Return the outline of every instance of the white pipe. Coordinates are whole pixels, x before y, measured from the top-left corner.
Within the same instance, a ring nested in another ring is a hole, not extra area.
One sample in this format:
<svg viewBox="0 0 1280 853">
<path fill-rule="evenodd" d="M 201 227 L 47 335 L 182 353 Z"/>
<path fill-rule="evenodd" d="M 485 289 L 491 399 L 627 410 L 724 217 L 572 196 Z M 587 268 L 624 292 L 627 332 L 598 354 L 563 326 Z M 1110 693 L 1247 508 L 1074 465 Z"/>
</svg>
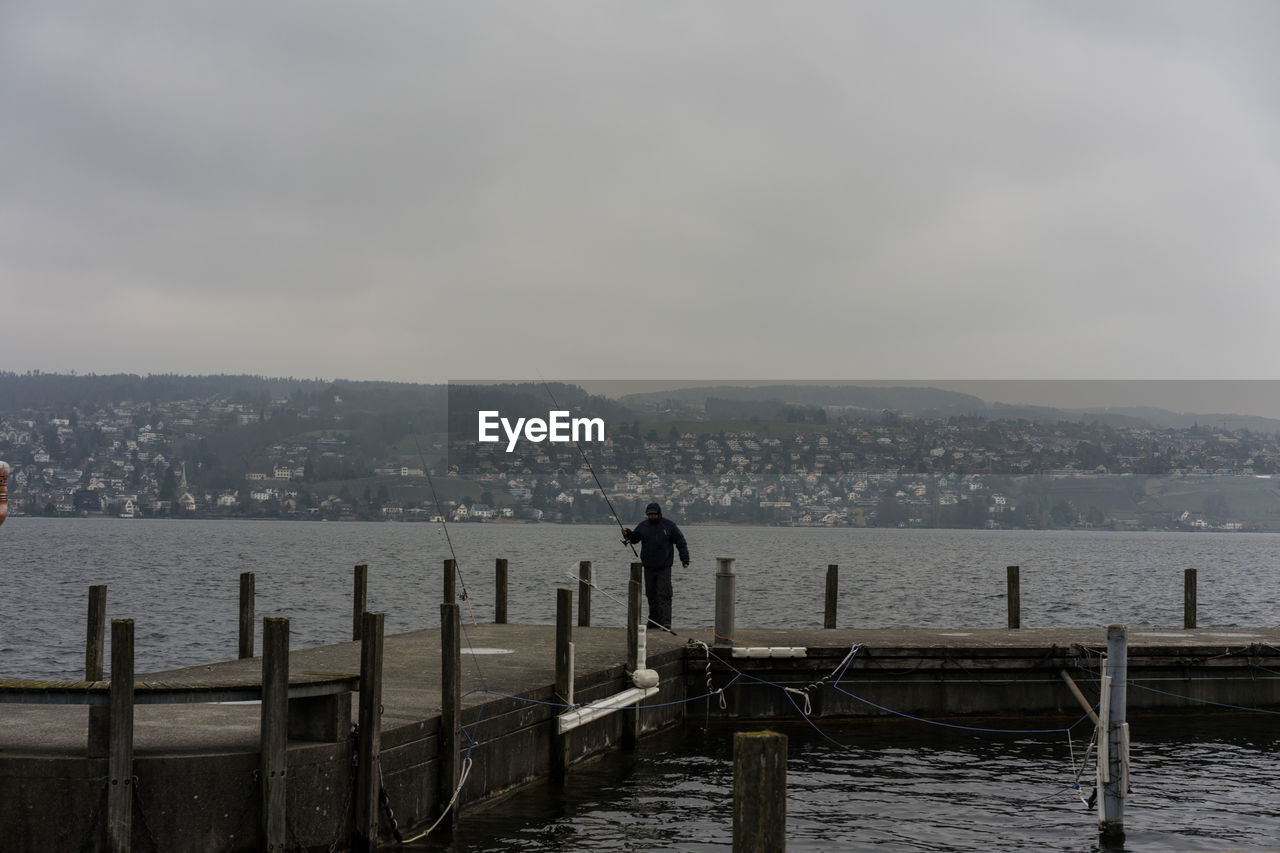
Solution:
<svg viewBox="0 0 1280 853">
<path fill-rule="evenodd" d="M 568 711 L 558 716 L 558 733 L 563 734 L 580 726 L 608 715 L 616 711 L 633 705 L 658 693 L 660 688 L 651 687 L 649 688 L 630 688 L 587 706 Z"/>
</svg>

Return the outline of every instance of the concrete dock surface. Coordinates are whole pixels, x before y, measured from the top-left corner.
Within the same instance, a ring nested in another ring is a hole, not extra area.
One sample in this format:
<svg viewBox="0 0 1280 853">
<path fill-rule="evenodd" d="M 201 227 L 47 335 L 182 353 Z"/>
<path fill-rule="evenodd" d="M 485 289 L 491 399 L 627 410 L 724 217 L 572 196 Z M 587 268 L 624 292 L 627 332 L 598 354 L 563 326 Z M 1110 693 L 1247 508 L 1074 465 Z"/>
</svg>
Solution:
<svg viewBox="0 0 1280 853">
<path fill-rule="evenodd" d="M 835 661 L 856 644 L 863 644 L 867 655 L 884 658 L 916 655 L 921 650 L 946 650 L 949 655 L 1040 654 L 1054 647 L 1079 646 L 1102 652 L 1106 645 L 1106 627 L 1086 629 L 1036 628 L 1014 630 L 969 628 L 907 629 L 744 629 L 734 636 L 736 646 L 804 646 L 817 656 L 827 649 Z M 462 709 L 476 708 L 496 695 L 528 696 L 541 691 L 548 694 L 555 675 L 555 625 L 463 624 Z M 137 757 L 257 750 L 259 741 L 259 707 L 256 702 L 136 705 L 134 750 Z M 439 716 L 442 666 L 439 629 L 428 629 L 386 637 L 383 668 L 383 728 L 390 729 Z M 0 702 L 0 756 L 83 755 L 87 746 L 88 706 L 24 704 Z M 1138 628 L 1129 630 L 1130 656 L 1191 657 L 1237 654 L 1251 646 L 1280 657 L 1280 629 L 1212 628 L 1198 629 Z M 227 688 L 261 681 L 262 659 L 257 657 L 139 675 L 134 679 L 140 690 L 149 686 Z M 291 651 L 290 678 L 292 683 L 333 676 L 359 676 L 360 643 L 350 642 Z M 622 670 L 626 657 L 625 628 L 573 628 L 577 674 Z M 676 627 L 677 637 L 657 630 L 647 632 L 648 655 L 652 657 L 677 650 L 694 641 L 708 645 L 718 657 L 733 664 L 730 647 L 717 647 L 712 629 Z"/>
</svg>

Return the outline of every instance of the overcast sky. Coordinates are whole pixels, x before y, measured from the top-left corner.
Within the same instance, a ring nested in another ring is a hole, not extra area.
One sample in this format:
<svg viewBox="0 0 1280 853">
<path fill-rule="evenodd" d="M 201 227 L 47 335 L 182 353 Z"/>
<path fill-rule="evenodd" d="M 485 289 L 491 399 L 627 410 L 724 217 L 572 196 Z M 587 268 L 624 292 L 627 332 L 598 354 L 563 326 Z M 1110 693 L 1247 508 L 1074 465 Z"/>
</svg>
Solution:
<svg viewBox="0 0 1280 853">
<path fill-rule="evenodd" d="M 27 371 L 229 373 L 434 382 L 463 377 L 900 379 L 1276 378 L 1280 285 L 1280 3 L 1261 2 L 980 2 L 829 2 L 547 2 L 61 2 L 6 0 L 0 4 L 0 369 Z"/>
</svg>

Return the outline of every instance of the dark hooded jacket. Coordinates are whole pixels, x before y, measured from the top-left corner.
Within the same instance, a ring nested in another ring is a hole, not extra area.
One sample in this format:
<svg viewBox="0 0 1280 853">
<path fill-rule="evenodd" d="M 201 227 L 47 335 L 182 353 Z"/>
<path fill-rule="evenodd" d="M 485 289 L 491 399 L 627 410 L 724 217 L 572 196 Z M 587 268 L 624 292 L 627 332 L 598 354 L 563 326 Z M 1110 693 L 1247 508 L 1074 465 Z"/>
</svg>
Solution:
<svg viewBox="0 0 1280 853">
<path fill-rule="evenodd" d="M 673 564 L 677 549 L 682 563 L 688 563 L 690 559 L 686 539 L 676 524 L 665 517 L 660 517 L 655 522 L 647 518 L 639 523 L 626 537 L 630 543 L 641 543 L 640 559 L 645 568 L 670 568 Z M 651 503 L 645 512 L 661 511 L 658 504 Z"/>
</svg>

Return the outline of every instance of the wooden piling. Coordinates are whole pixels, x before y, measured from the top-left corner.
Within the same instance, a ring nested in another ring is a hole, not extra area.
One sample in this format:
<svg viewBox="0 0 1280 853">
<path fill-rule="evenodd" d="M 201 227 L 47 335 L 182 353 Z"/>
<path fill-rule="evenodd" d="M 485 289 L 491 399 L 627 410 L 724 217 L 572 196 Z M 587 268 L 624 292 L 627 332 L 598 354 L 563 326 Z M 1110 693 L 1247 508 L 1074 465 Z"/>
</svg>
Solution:
<svg viewBox="0 0 1280 853">
<path fill-rule="evenodd" d="M 1127 709 L 1127 629 L 1123 624 L 1110 625 L 1107 632 L 1108 648 L 1105 670 L 1106 684 L 1109 688 L 1105 701 L 1105 714 L 1101 715 L 1106 729 L 1098 736 L 1106 740 L 1106 755 L 1099 754 L 1100 795 L 1098 799 L 1099 832 L 1109 840 L 1124 840 L 1124 800 L 1127 795 L 1129 767 Z"/>
<path fill-rule="evenodd" d="M 460 775 L 461 663 L 461 645 L 460 608 L 456 602 L 443 602 L 440 608 L 442 671 L 441 688 L 441 714 L 439 736 L 436 818 L 441 818 L 448 806 L 459 783 Z M 450 829 L 457 822 L 457 811 L 453 809 L 440 825 Z"/>
<path fill-rule="evenodd" d="M 289 619 L 268 617 L 263 619 L 262 689 L 260 720 L 261 849 L 269 851 L 284 851 L 286 842 L 286 792 L 288 716 L 289 641 Z"/>
<path fill-rule="evenodd" d="M 456 603 L 456 580 L 457 576 L 456 567 L 456 562 L 453 558 L 444 560 L 443 575 L 443 603 Z"/>
<path fill-rule="evenodd" d="M 240 573 L 239 584 L 238 640 L 238 659 L 248 659 L 254 657 L 255 645 L 254 617 L 255 611 L 255 574 L 251 572 Z"/>
<path fill-rule="evenodd" d="M 824 621 L 824 629 L 836 629 L 838 593 L 838 580 L 839 572 L 837 564 L 829 564 L 827 568 L 825 596 Z"/>
<path fill-rule="evenodd" d="M 1184 570 L 1184 628 L 1194 630 L 1197 626 L 1197 570 L 1193 568 Z"/>
<path fill-rule="evenodd" d="M 363 637 L 364 615 L 367 610 L 368 570 L 367 564 L 358 564 L 354 566 L 353 577 L 352 633 L 352 641 L 361 641 Z"/>
<path fill-rule="evenodd" d="M 734 737 L 733 819 L 733 853 L 780 853 L 786 847 L 786 764 L 788 740 L 786 735 L 768 731 L 736 733 Z"/>
<path fill-rule="evenodd" d="M 134 621 L 129 619 L 118 619 L 111 622 L 112 657 L 109 701 L 107 847 L 113 853 L 128 853 L 132 847 L 133 765 L 134 709 Z"/>
<path fill-rule="evenodd" d="M 591 621 L 591 601 L 592 565 L 591 561 L 580 561 L 579 568 L 578 607 L 578 627 L 590 627 Z"/>
<path fill-rule="evenodd" d="M 358 723 L 359 733 L 355 812 L 351 849 L 363 853 L 375 853 L 377 846 L 379 819 L 379 794 L 381 774 L 380 761 L 382 684 L 384 643 L 384 615 L 379 612 L 365 612 L 362 619 L 361 642 L 361 660 Z"/>
<path fill-rule="evenodd" d="M 631 674 L 643 665 L 643 645 L 647 636 L 647 630 L 642 617 L 643 574 L 642 563 L 633 563 L 631 569 L 631 578 L 628 583 L 627 640 L 627 652 L 626 673 Z M 638 744 L 641 728 L 639 704 L 622 710 L 623 722 L 620 743 L 621 748 L 626 751 L 633 751 Z"/>
<path fill-rule="evenodd" d="M 85 681 L 100 681 L 104 679 L 104 651 L 105 643 L 107 586 L 97 584 L 89 589 L 86 637 Z M 90 758 L 103 758 L 109 755 L 109 708 L 102 705 L 91 705 L 88 712 L 87 753 Z"/>
<path fill-rule="evenodd" d="M 572 603 L 573 593 L 571 589 L 557 588 L 557 613 L 555 651 L 555 701 L 568 704 L 569 700 L 572 662 Z M 568 757 L 566 749 L 567 735 L 562 735 L 558 732 L 558 722 L 554 715 L 550 723 L 557 728 L 553 730 L 552 741 L 551 774 L 554 781 L 564 781 L 568 764 Z"/>
<path fill-rule="evenodd" d="M 734 570 L 735 558 L 717 557 L 717 565 L 715 599 L 715 634 L 714 645 L 718 647 L 731 646 L 734 632 L 734 612 L 736 596 L 736 580 Z"/>
<path fill-rule="evenodd" d="M 107 585 L 97 585 L 89 587 L 86 639 L 85 681 L 98 681 L 103 679 L 103 675 L 106 617 Z"/>
<path fill-rule="evenodd" d="M 495 624 L 506 624 L 508 620 L 508 560 L 504 558 L 497 558 L 495 565 Z"/>
<path fill-rule="evenodd" d="M 1020 629 L 1020 566 L 1007 566 L 1007 593 L 1008 629 Z"/>
</svg>

